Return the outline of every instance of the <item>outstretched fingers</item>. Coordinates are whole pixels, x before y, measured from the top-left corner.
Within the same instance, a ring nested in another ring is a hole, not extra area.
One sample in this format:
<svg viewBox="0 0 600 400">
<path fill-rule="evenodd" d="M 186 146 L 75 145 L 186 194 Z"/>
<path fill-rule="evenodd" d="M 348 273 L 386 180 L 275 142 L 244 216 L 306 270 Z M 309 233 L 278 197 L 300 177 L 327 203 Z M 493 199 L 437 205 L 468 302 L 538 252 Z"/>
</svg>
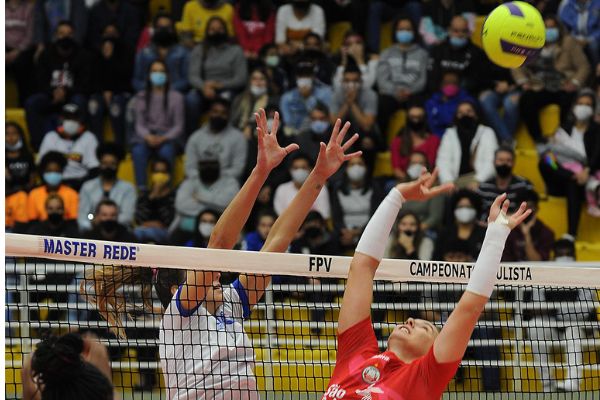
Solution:
<svg viewBox="0 0 600 400">
<path fill-rule="evenodd" d="M 276 136 L 277 135 L 280 122 L 280 117 L 278 112 L 276 111 L 274 115 L 273 124 L 271 129 L 271 133 Z"/>
<path fill-rule="evenodd" d="M 343 151 L 345 152 L 349 149 L 350 149 L 353 144 L 357 141 L 359 137 L 358 133 L 355 133 L 342 147 Z"/>
<path fill-rule="evenodd" d="M 493 203 L 491 207 L 493 211 L 494 210 L 499 209 L 506 198 L 508 194 L 504 193 L 498 196 L 497 196 Z"/>
<path fill-rule="evenodd" d="M 346 122 L 343 126 L 336 139 L 336 142 L 341 145 L 344 139 L 344 138 L 348 131 L 351 125 L 350 122 Z"/>
<path fill-rule="evenodd" d="M 299 145 L 294 143 L 285 147 L 284 149 L 287 155 L 299 149 Z"/>
<path fill-rule="evenodd" d="M 331 136 L 329 142 L 331 143 L 335 143 L 337 142 L 337 138 L 340 130 L 341 123 L 341 119 L 338 118 L 335 123 L 333 128 Z"/>
<path fill-rule="evenodd" d="M 345 155 L 344 156 L 344 161 L 348 161 L 349 160 L 358 157 L 362 155 L 362 151 L 359 151 Z"/>
<path fill-rule="evenodd" d="M 514 221 L 515 225 L 517 225 L 524 221 L 531 213 L 532 211 L 531 209 L 527 209 L 527 204 L 526 202 L 522 202 L 519 208 L 511 217 Z"/>
<path fill-rule="evenodd" d="M 445 183 L 443 184 L 432 188 L 424 187 L 428 190 L 425 193 L 427 198 L 432 198 L 444 193 L 448 193 L 452 191 L 454 188 L 454 184 L 452 183 Z"/>
</svg>

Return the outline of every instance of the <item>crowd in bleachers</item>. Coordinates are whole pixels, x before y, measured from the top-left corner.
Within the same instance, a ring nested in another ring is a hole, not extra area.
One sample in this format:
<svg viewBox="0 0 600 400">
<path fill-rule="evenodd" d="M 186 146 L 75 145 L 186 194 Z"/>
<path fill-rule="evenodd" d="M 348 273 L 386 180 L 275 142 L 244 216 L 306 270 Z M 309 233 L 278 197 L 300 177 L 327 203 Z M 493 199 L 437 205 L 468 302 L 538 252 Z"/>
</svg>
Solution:
<svg viewBox="0 0 600 400">
<path fill-rule="evenodd" d="M 28 1 L 11 0 L 6 3 L 6 69 L 17 83 L 20 102 L 26 112 L 27 127 L 6 121 L 6 230 L 56 234 L 73 234 L 73 219 L 81 236 L 95 229 L 112 238 L 117 228 L 135 234 L 136 240 L 164 244 L 201 244 L 210 231 L 206 224 L 200 233 L 202 214 L 217 216 L 229 203 L 256 161 L 255 112 L 264 107 L 270 118 L 279 110 L 283 123 L 279 141 L 300 143 L 302 153 L 289 159 L 273 175 L 263 190 L 247 230 L 253 232 L 262 211 L 282 212 L 305 179 L 318 153 L 318 143 L 326 138 L 335 119 L 349 120 L 362 139 L 354 146 L 364 154 L 335 176 L 314 204 L 343 253 L 351 252 L 364 226 L 384 193 L 397 182 L 415 179 L 423 168 L 440 167 L 440 182 L 454 182 L 462 190 L 446 201 L 408 207 L 422 237 L 432 239 L 434 248 L 421 254 L 440 258 L 451 240 L 467 240 L 475 255 L 481 239 L 482 216 L 494 194 L 508 190 L 511 200 L 534 199 L 532 183 L 512 173 L 515 162 L 515 131 L 522 120 L 540 153 L 539 167 L 548 194 L 568 197 L 568 238 L 575 239 L 582 207 L 586 204 L 591 216 L 600 214 L 600 106 L 596 102 L 600 88 L 598 0 L 533 1 L 544 15 L 547 42 L 536 60 L 512 71 L 493 65 L 471 38 L 477 16 L 487 13 L 499 2 L 409 1 L 289 1 L 172 1 L 170 11 L 137 1 L 118 0 Z M 514 235 L 517 250 L 508 248 L 506 258 L 512 260 L 549 260 L 550 252 L 525 251 L 530 223 Z M 562 124 L 550 138 L 541 132 L 539 111 L 548 104 L 559 104 Z M 419 252 L 408 239 L 413 232 L 398 226 L 399 239 L 389 254 L 417 256 Z M 102 228 L 97 218 L 101 201 L 111 199 L 117 207 L 116 224 Z M 325 32 L 339 21 L 350 21 L 338 50 L 332 51 Z M 392 177 L 373 176 L 378 152 L 390 151 Z M 119 166 L 129 152 L 132 158 L 135 182 L 118 179 Z M 405 110 L 406 121 L 397 132 L 389 129 L 398 110 Z M 184 155 L 184 181 L 179 184 L 174 178 L 180 153 Z M 391 44 L 386 49 L 383 25 L 391 20 Z M 107 141 L 105 123 L 109 121 L 113 140 Z M 58 217 L 56 195 L 62 202 L 62 221 Z M 532 235 L 545 249 L 553 245 Z"/>
</svg>

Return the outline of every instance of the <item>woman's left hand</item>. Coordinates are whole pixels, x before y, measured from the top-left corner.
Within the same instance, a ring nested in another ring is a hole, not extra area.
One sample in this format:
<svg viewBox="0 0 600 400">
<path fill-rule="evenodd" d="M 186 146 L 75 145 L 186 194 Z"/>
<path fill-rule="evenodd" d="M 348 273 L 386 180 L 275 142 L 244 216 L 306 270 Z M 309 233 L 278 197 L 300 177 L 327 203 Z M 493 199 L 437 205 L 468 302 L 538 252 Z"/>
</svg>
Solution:
<svg viewBox="0 0 600 400">
<path fill-rule="evenodd" d="M 256 168 L 260 171 L 268 174 L 282 162 L 287 155 L 299 149 L 298 144 L 291 144 L 282 149 L 277 140 L 277 133 L 279 126 L 279 113 L 275 113 L 273 125 L 270 133 L 268 130 L 266 113 L 264 109 L 260 109 L 255 115 L 257 127 L 258 152 Z"/>
</svg>

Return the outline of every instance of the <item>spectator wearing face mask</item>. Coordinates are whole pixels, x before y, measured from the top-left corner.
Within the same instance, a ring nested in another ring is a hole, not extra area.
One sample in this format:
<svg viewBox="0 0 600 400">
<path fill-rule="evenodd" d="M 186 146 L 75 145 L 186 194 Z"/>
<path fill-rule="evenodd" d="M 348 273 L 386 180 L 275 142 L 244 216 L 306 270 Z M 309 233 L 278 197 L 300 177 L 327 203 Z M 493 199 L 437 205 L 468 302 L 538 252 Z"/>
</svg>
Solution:
<svg viewBox="0 0 600 400">
<path fill-rule="evenodd" d="M 279 56 L 277 46 L 271 43 L 272 44 L 267 44 L 262 47 L 259 52 L 259 58 L 266 70 L 267 76 L 268 76 L 269 90 L 273 95 L 281 96 L 285 91 L 289 89 L 289 80 L 284 65 L 285 63 L 283 59 Z"/>
<path fill-rule="evenodd" d="M 196 113 L 194 117 L 197 122 L 199 111 L 206 107 L 207 102 L 214 100 L 218 97 L 223 97 L 231 100 L 238 92 L 242 90 L 248 79 L 247 63 L 242 48 L 238 45 L 230 42 L 225 21 L 219 17 L 213 17 L 206 23 L 206 38 L 202 43 L 195 46 L 190 55 L 188 78 L 192 89 L 187 96 L 188 100 L 195 104 Z"/>
<path fill-rule="evenodd" d="M 314 165 L 310 158 L 306 155 L 301 153 L 294 153 L 290 166 L 289 172 L 291 176 L 291 180 L 278 186 L 274 195 L 274 209 L 277 215 L 281 215 L 291 202 L 310 173 Z M 328 219 L 331 217 L 331 212 L 328 189 L 323 187 L 311 208 L 311 210 L 317 211 L 323 218 Z"/>
<path fill-rule="evenodd" d="M 345 34 L 343 43 L 340 49 L 338 65 L 333 80 L 333 86 L 337 88 L 341 87 L 343 79 L 344 72 L 349 63 L 353 63 L 358 66 L 361 76 L 363 86 L 371 89 L 376 81 L 379 58 L 376 54 L 370 54 L 367 52 L 363 37 L 355 31 L 350 30 Z"/>
<path fill-rule="evenodd" d="M 314 64 L 304 61 L 300 61 L 296 66 L 296 87 L 283 94 L 280 104 L 283 119 L 286 123 L 286 135 L 294 135 L 301 129 L 304 121 L 308 116 L 310 111 L 315 107 L 318 102 L 325 104 L 331 104 L 332 92 L 330 86 L 324 84 L 316 80 L 314 74 Z"/>
<path fill-rule="evenodd" d="M 125 114 L 127 102 L 130 96 L 131 88 L 131 80 L 133 71 L 134 47 L 129 43 L 125 41 L 121 32 L 115 24 L 108 24 L 103 29 L 100 43 L 93 47 L 94 53 L 94 82 L 93 93 L 88 104 L 91 131 L 97 135 L 101 142 L 103 138 L 104 126 L 104 120 L 107 115 L 110 119 L 111 125 L 116 142 L 125 146 Z"/>
<path fill-rule="evenodd" d="M 494 176 L 494 154 L 498 146 L 496 135 L 492 129 L 480 123 L 479 117 L 473 103 L 469 102 L 463 102 L 458 105 L 454 126 L 447 129 L 441 141 L 436 161 L 440 171 L 440 179 L 441 183 L 454 182 L 459 187 L 468 187 L 475 191 L 481 182 L 484 182 Z"/>
<path fill-rule="evenodd" d="M 572 237 L 576 237 L 579 223 L 581 208 L 585 198 L 585 187 L 590 184 L 591 178 L 600 179 L 600 127 L 592 118 L 596 100 L 593 91 L 584 88 L 577 96 L 571 108 L 571 112 L 568 118 L 556 132 L 548 144 L 543 150 L 539 165 L 540 171 L 545 182 L 548 194 L 567 198 L 568 232 Z"/>
<path fill-rule="evenodd" d="M 370 168 L 374 165 L 376 153 L 383 145 L 383 140 L 380 133 L 375 124 L 377 115 L 377 107 L 378 103 L 377 94 L 371 89 L 363 85 L 360 71 L 356 64 L 352 61 L 347 64 L 343 75 L 343 79 L 341 87 L 336 87 L 333 94 L 331 105 L 330 122 L 333 124 L 338 119 L 351 122 L 353 128 L 359 132 L 361 137 L 358 143 L 355 147 L 363 151 L 363 155 Z"/>
<path fill-rule="evenodd" d="M 383 191 L 380 184 L 373 180 L 371 172 L 362 156 L 348 161 L 345 168 L 345 173 L 342 179 L 332 185 L 330 193 L 332 217 L 335 235 L 339 237 L 340 243 L 344 251 L 353 251 L 368 221 L 384 197 Z"/>
<path fill-rule="evenodd" d="M 184 97 L 178 92 L 171 89 L 169 79 L 169 72 L 166 65 L 162 61 L 156 60 L 151 65 L 145 90 L 137 94 L 134 101 L 135 133 L 131 140 L 132 144 L 131 152 L 133 160 L 137 186 L 143 190 L 147 184 L 147 172 L 148 160 L 155 155 L 166 160 L 170 166 L 174 164 L 176 155 L 180 147 L 179 142 L 184 132 Z"/>
<path fill-rule="evenodd" d="M 395 178 L 399 182 L 403 182 L 409 178 L 412 180 L 419 176 L 421 170 L 414 170 L 412 175 L 408 174 L 410 156 L 415 152 L 419 152 L 425 155 L 427 165 L 434 168 L 440 141 L 438 136 L 432 135 L 427 125 L 425 110 L 422 105 L 413 105 L 408 108 L 406 124 L 398 134 L 392 141 L 390 146 L 392 166 Z"/>
<path fill-rule="evenodd" d="M 439 89 L 426 101 L 425 106 L 428 123 L 432 133 L 439 137 L 443 135 L 448 127 L 452 125 L 459 104 L 466 101 L 474 101 L 470 94 L 459 86 L 459 75 L 457 71 L 450 70 L 443 73 Z"/>
<path fill-rule="evenodd" d="M 170 164 L 167 160 L 158 158 L 151 163 L 150 188 L 140 194 L 137 201 L 135 215 L 135 221 L 137 226 L 134 230 L 134 233 L 139 242 L 145 243 L 168 244 L 168 228 L 174 218 L 174 211 L 175 193 L 172 187 L 172 181 L 170 169 Z"/>
<path fill-rule="evenodd" d="M 34 78 L 37 84 L 37 92 L 28 98 L 25 104 L 27 123 L 30 133 L 33 148 L 38 149 L 44 133 L 52 129 L 54 119 L 64 105 L 68 103 L 78 104 L 80 110 L 86 110 L 87 96 L 90 92 L 92 83 L 92 63 L 89 55 L 78 43 L 74 37 L 75 33 L 73 25 L 67 21 L 61 21 L 55 30 L 53 42 L 43 50 L 34 68 Z"/>
<path fill-rule="evenodd" d="M 431 47 L 439 44 L 447 38 L 448 34 L 447 28 L 451 23 L 453 17 L 459 15 L 465 18 L 471 27 L 476 15 L 474 11 L 477 4 L 470 0 L 433 0 L 425 3 L 423 7 L 423 16 L 420 21 L 419 26 L 419 32 L 426 46 Z M 484 15 L 490 13 L 491 9 L 485 12 L 480 12 L 479 15 Z M 498 4 L 495 2 L 494 7 Z"/>
<path fill-rule="evenodd" d="M 408 102 L 421 94 L 426 87 L 428 54 L 419 44 L 416 29 L 410 18 L 406 17 L 401 17 L 394 22 L 395 30 L 393 34 L 394 45 L 384 51 L 381 55 L 377 69 L 377 84 L 380 92 L 378 118 L 380 129 L 383 133 L 387 131 L 389 119 L 399 107 L 406 107 Z"/>
<path fill-rule="evenodd" d="M 134 222 L 135 207 L 137 199 L 137 193 L 134 187 L 128 182 L 117 178 L 118 169 L 124 155 L 121 147 L 112 143 L 105 143 L 98 148 L 97 155 L 100 163 L 99 170 L 99 176 L 84 183 L 80 191 L 80 196 L 78 216 L 78 225 L 81 232 L 86 232 L 93 228 L 93 222 L 98 204 L 102 201 L 108 199 L 112 201 L 117 205 L 118 211 L 118 222 L 123 225 L 128 227 Z"/>
<path fill-rule="evenodd" d="M 561 123 L 565 123 L 569 114 L 570 106 L 577 92 L 586 82 L 590 74 L 590 65 L 581 47 L 574 38 L 564 31 L 556 17 L 546 16 L 544 20 L 546 28 L 546 40 L 539 56 L 528 65 L 512 70 L 514 80 L 523 92 L 520 101 L 521 116 L 531 136 L 539 145 L 547 141 L 542 134 L 539 118 L 539 111 L 544 107 L 550 104 L 559 104 L 561 111 Z"/>
<path fill-rule="evenodd" d="M 260 213 L 257 217 L 257 224 L 256 222 L 255 230 L 250 232 L 245 235 L 242 245 L 242 250 L 253 251 L 260 251 L 264 245 L 267 237 L 277 217 L 277 216 L 272 210 L 267 210 Z"/>
<path fill-rule="evenodd" d="M 198 171 L 192 176 L 187 176 L 184 181 L 177 190 L 175 201 L 176 218 L 171 227 L 172 230 L 177 228 L 185 232 L 193 232 L 196 228 L 195 224 L 198 216 L 203 211 L 207 209 L 223 212 L 240 188 L 238 181 L 231 176 L 222 174 L 220 163 L 216 155 L 205 153 L 203 157 L 199 161 L 197 165 Z"/>
<path fill-rule="evenodd" d="M 508 194 L 506 199 L 510 200 L 509 212 L 514 213 L 520 204 L 519 200 L 525 192 L 534 190 L 532 183 L 525 178 L 513 174 L 513 170 L 515 163 L 515 152 L 512 147 L 502 146 L 495 151 L 494 160 L 495 177 L 489 179 L 480 183 L 477 192 L 482 201 L 482 210 L 488 210 L 496 197 L 504 193 Z M 483 221 L 488 217 L 485 213 L 479 217 Z"/>
<path fill-rule="evenodd" d="M 324 38 L 326 31 L 326 24 L 324 10 L 318 5 L 309 0 L 292 0 L 290 4 L 281 5 L 277 10 L 275 26 L 275 42 L 279 48 L 280 55 L 288 55 L 292 53 L 294 49 L 301 48 L 303 39 L 308 33 L 313 32 Z"/>
<path fill-rule="evenodd" d="M 226 28 L 224 32 L 228 37 L 234 35 L 233 22 L 234 10 L 232 6 L 229 2 L 222 0 L 193 0 L 187 2 L 183 9 L 182 19 L 179 23 L 178 28 L 188 46 L 204 41 L 207 31 L 207 27 L 212 19 L 216 17 L 222 20 Z"/>
<path fill-rule="evenodd" d="M 51 194 L 46 198 L 45 205 L 45 210 L 47 215 L 47 219 L 43 221 L 37 221 L 29 228 L 28 232 L 29 234 L 61 237 L 67 237 L 74 238 L 79 237 L 79 232 L 77 228 L 77 224 L 74 219 L 66 220 L 65 217 L 65 205 L 63 200 L 58 194 Z"/>
<path fill-rule="evenodd" d="M 367 16 L 367 41 L 369 50 L 378 53 L 380 50 L 380 42 L 381 24 L 385 21 L 392 21 L 400 15 L 405 15 L 412 22 L 413 26 L 417 26 L 422 14 L 422 2 L 414 0 L 406 0 L 402 1 L 390 0 L 375 0 L 369 2 Z M 396 26 L 396 23 L 392 22 L 392 26 Z"/>
<path fill-rule="evenodd" d="M 548 261 L 554 244 L 554 232 L 546 225 L 538 219 L 539 204 L 539 196 L 533 191 L 523 191 L 517 199 L 517 203 L 526 202 L 528 207 L 532 212 L 527 219 L 525 219 L 518 229 L 513 230 L 509 235 L 505 245 L 502 261 L 508 262 L 527 261 Z"/>
<path fill-rule="evenodd" d="M 7 121 L 5 124 L 5 183 L 7 192 L 24 191 L 29 191 L 33 186 L 35 182 L 35 166 L 33 157 L 26 141 L 23 129 L 19 124 L 13 121 Z"/>
<path fill-rule="evenodd" d="M 443 72 L 447 70 L 453 70 L 459 72 L 461 79 L 459 85 L 470 93 L 475 94 L 479 93 L 485 86 L 486 82 L 486 74 L 481 72 L 486 70 L 487 63 L 487 58 L 481 49 L 470 42 L 470 31 L 468 21 L 462 16 L 454 16 L 448 29 L 448 38 L 432 49 L 430 58 L 428 82 L 432 91 L 436 89 L 435 85 L 442 79 Z"/>
<path fill-rule="evenodd" d="M 256 125 L 255 118 L 255 114 L 259 109 L 264 109 L 270 104 L 276 104 L 278 101 L 277 97 L 272 96 L 269 92 L 269 80 L 267 72 L 264 68 L 260 67 L 253 70 L 250 75 L 248 83 L 245 90 L 235 98 L 232 104 L 232 110 L 231 121 L 232 125 L 241 131 L 248 140 L 253 136 Z"/>
<path fill-rule="evenodd" d="M 293 141 L 299 145 L 305 155 L 310 157 L 311 163 L 315 163 L 320 147 L 320 142 L 326 142 L 329 134 L 331 124 L 330 121 L 330 111 L 327 105 L 318 101 L 315 106 L 310 112 L 308 118 L 304 123 L 298 134 L 295 135 Z"/>
<path fill-rule="evenodd" d="M 561 21 L 575 39 L 584 49 L 588 55 L 592 65 L 597 65 L 600 61 L 600 14 L 598 10 L 600 10 L 600 1 L 596 0 L 566 0 L 561 2 L 558 12 Z"/>
<path fill-rule="evenodd" d="M 135 237 L 124 224 L 119 223 L 118 218 L 121 212 L 120 211 L 117 203 L 109 199 L 104 199 L 99 202 L 94 211 L 94 218 L 92 222 L 92 229 L 84 233 L 84 238 L 89 239 L 130 243 L 136 241 Z"/>
<path fill-rule="evenodd" d="M 240 179 L 245 167 L 248 143 L 241 132 L 230 124 L 230 102 L 224 99 L 218 98 L 211 103 L 208 114 L 208 121 L 188 139 L 185 149 L 185 165 L 186 177 L 193 177 L 198 175 L 198 164 L 199 160 L 215 156 L 219 161 L 220 176 Z"/>
<path fill-rule="evenodd" d="M 317 80 L 328 85 L 332 85 L 332 78 L 335 72 L 335 65 L 325 50 L 323 39 L 320 35 L 314 32 L 310 32 L 303 38 L 303 48 L 301 53 L 301 57 L 311 63 L 315 66 L 315 76 Z"/>
<path fill-rule="evenodd" d="M 435 236 L 435 232 L 441 225 L 444 214 L 444 197 L 437 196 L 424 201 L 406 201 L 403 205 L 403 210 L 409 211 L 417 215 L 420 222 L 420 230 L 428 235 Z M 406 180 L 413 181 L 419 178 L 424 168 L 430 172 L 432 168 L 425 153 L 417 151 L 413 151 L 408 158 L 408 163 Z M 397 183 L 393 182 L 394 186 Z"/>
<path fill-rule="evenodd" d="M 213 230 L 221 214 L 211 209 L 206 209 L 200 213 L 197 219 L 196 229 L 191 231 L 187 231 L 178 227 L 170 234 L 169 243 L 172 245 L 190 247 L 206 248 Z"/>
<path fill-rule="evenodd" d="M 430 260 L 433 254 L 434 244 L 432 240 L 424 234 L 421 228 L 421 223 L 419 217 L 413 211 L 403 211 L 398 217 L 396 225 L 389 242 L 387 250 L 386 258 L 398 259 L 421 260 Z"/>
<path fill-rule="evenodd" d="M 89 21 L 87 37 L 87 46 L 91 48 L 98 48 L 102 45 L 105 27 L 109 25 L 114 25 L 119 32 L 123 42 L 129 47 L 134 49 L 142 28 L 138 13 L 135 8 L 129 1 L 121 0 L 99 0 L 90 8 L 89 15 Z"/>
<path fill-rule="evenodd" d="M 98 146 L 98 142 L 96 136 L 86 128 L 83 123 L 82 112 L 76 104 L 66 104 L 63 108 L 61 114 L 61 125 L 55 130 L 48 132 L 45 136 L 40 146 L 39 155 L 40 158 L 49 152 L 54 151 L 62 153 L 67 158 L 68 162 L 63 173 L 63 182 L 78 190 L 83 183 L 95 170 L 98 167 L 99 163 L 95 153 Z"/>
<path fill-rule="evenodd" d="M 275 28 L 275 14 L 273 4 L 271 0 L 262 0 L 258 1 L 248 0 L 241 0 L 235 7 L 233 22 L 235 30 L 235 35 L 244 51 L 244 56 L 250 60 L 257 60 L 260 50 L 265 44 L 274 42 Z"/>
<path fill-rule="evenodd" d="M 79 194 L 70 187 L 62 183 L 63 172 L 67 165 L 67 160 L 63 154 L 56 152 L 49 152 L 41 158 L 39 169 L 43 184 L 36 188 L 32 189 L 29 193 L 27 200 L 27 219 L 29 222 L 38 221 L 45 221 L 48 217 L 45 205 L 49 195 L 56 194 L 62 198 L 64 203 L 64 218 L 67 220 L 76 219 L 78 215 Z"/>
<path fill-rule="evenodd" d="M 478 256 L 485 234 L 485 229 L 477 223 L 477 217 L 480 213 L 481 205 L 480 200 L 476 194 L 470 190 L 462 189 L 455 194 L 451 202 L 452 218 L 452 222 L 446 227 L 441 230 L 436 243 L 436 247 L 434 253 L 434 260 L 443 260 L 443 256 L 452 252 L 451 245 L 459 241 L 464 241 L 467 243 L 468 253 L 473 260 Z"/>
</svg>

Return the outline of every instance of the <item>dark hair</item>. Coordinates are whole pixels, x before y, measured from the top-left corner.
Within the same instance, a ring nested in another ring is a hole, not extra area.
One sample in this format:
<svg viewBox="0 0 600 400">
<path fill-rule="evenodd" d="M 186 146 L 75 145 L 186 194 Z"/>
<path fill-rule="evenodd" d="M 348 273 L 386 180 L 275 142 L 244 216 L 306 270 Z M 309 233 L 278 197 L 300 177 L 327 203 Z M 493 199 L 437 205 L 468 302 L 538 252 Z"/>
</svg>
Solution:
<svg viewBox="0 0 600 400">
<path fill-rule="evenodd" d="M 572 241 L 568 239 L 560 239 L 556 241 L 555 242 L 553 248 L 555 254 L 560 250 L 569 250 L 570 254 L 572 254 L 574 258 L 576 256 L 576 252 L 575 243 Z"/>
<path fill-rule="evenodd" d="M 417 154 L 423 156 L 423 157 L 425 160 L 425 165 L 428 170 L 431 168 L 427 154 L 422 151 L 421 151 L 415 150 L 417 151 L 411 151 L 408 155 L 409 158 Z"/>
<path fill-rule="evenodd" d="M 72 29 L 74 30 L 74 26 L 72 22 L 69 20 L 63 19 L 65 20 L 60 20 L 57 24 L 54 32 L 57 32 L 60 27 L 63 26 L 68 26 Z"/>
<path fill-rule="evenodd" d="M 322 45 L 323 43 L 323 39 L 320 35 L 315 32 L 311 31 L 305 35 L 303 39 L 303 43 L 307 43 L 305 42 L 310 38 L 317 38 L 320 44 Z"/>
<path fill-rule="evenodd" d="M 113 387 L 109 379 L 94 365 L 83 360 L 81 353 L 84 347 L 84 342 L 78 334 L 70 333 L 60 337 L 52 336 L 39 343 L 33 355 L 31 362 L 32 376 L 41 389 L 42 400 L 60 399 L 69 400 L 87 399 L 94 400 L 104 400 L 113 399 Z"/>
<path fill-rule="evenodd" d="M 254 2 L 247 0 L 240 0 L 239 5 L 239 15 L 243 21 L 248 21 L 252 20 L 253 9 L 255 9 L 258 13 L 259 18 L 262 22 L 266 22 L 269 18 L 273 10 L 273 4 L 271 0 L 258 0 Z"/>
<path fill-rule="evenodd" d="M 314 221 L 318 221 L 322 223 L 325 223 L 325 219 L 324 218 L 318 211 L 312 210 L 307 215 L 303 223 L 311 222 Z"/>
<path fill-rule="evenodd" d="M 54 151 L 50 151 L 43 156 L 40 162 L 39 168 L 41 173 L 43 173 L 49 164 L 54 163 L 58 164 L 61 170 L 64 170 L 67 164 L 67 159 L 62 153 Z"/>
<path fill-rule="evenodd" d="M 225 107 L 228 111 L 231 110 L 231 102 L 227 99 L 223 97 L 219 96 L 218 96 L 214 98 L 210 103 L 209 109 L 213 107 L 214 105 L 219 104 Z"/>
<path fill-rule="evenodd" d="M 305 153 L 300 151 L 296 151 L 290 156 L 289 165 L 291 167 L 293 163 L 297 160 L 306 160 L 312 169 L 313 166 L 314 168 L 314 163 L 312 159 Z"/>
<path fill-rule="evenodd" d="M 112 155 L 117 158 L 120 163 L 124 158 L 124 152 L 123 147 L 113 142 L 108 142 L 98 146 L 96 152 L 96 156 L 99 161 L 105 155 Z"/>
<path fill-rule="evenodd" d="M 514 150 L 511 146 L 503 145 L 502 145 L 496 149 L 494 153 L 494 159 L 499 153 L 503 152 L 510 153 L 514 161 L 516 154 Z"/>
<path fill-rule="evenodd" d="M 164 67 L 167 78 L 164 88 L 163 101 L 163 105 L 164 111 L 168 111 L 168 102 L 170 87 L 169 76 L 169 72 L 167 64 L 159 59 L 157 59 L 149 64 L 146 76 L 145 93 L 145 112 L 144 119 L 147 121 L 149 117 L 150 102 L 154 92 L 153 89 L 150 77 L 152 68 L 154 64 L 160 64 Z"/>
<path fill-rule="evenodd" d="M 25 132 L 22 126 L 18 123 L 15 121 L 9 120 L 5 122 L 5 131 L 6 133 L 6 128 L 11 127 L 16 128 L 17 132 L 23 143 L 23 147 L 21 149 L 23 153 L 31 154 L 29 147 L 28 139 L 25 134 Z"/>
<path fill-rule="evenodd" d="M 95 211 L 95 215 L 98 214 L 101 208 L 101 207 L 105 206 L 117 208 L 118 211 L 119 209 L 119 208 L 118 204 L 114 201 L 110 199 L 104 199 L 100 201 L 96 207 Z"/>
<path fill-rule="evenodd" d="M 362 189 L 361 194 L 366 194 L 369 190 L 373 189 L 373 170 L 366 162 L 364 155 L 356 157 L 362 159 L 365 163 L 366 173 L 363 182 L 364 187 Z M 340 181 L 338 185 L 340 192 L 347 196 L 350 194 L 351 187 L 350 180 L 347 174 L 343 174 Z M 348 168 L 349 164 L 345 162 L 345 170 Z"/>
<path fill-rule="evenodd" d="M 206 80 L 206 76 L 205 65 L 206 61 L 210 47 L 212 46 L 210 40 L 204 40 L 201 45 L 202 47 L 202 53 L 200 75 L 203 80 Z M 210 17 L 206 23 L 205 32 L 205 39 L 208 35 L 208 30 L 214 20 L 219 21 L 225 29 L 225 32 L 228 36 L 228 29 L 226 21 L 221 17 L 217 15 L 213 15 L 215 16 Z"/>
<path fill-rule="evenodd" d="M 482 205 L 481 200 L 478 195 L 474 192 L 470 190 L 466 189 L 461 189 L 453 196 L 451 203 L 451 209 L 454 210 L 461 199 L 465 198 L 469 199 L 473 207 L 475 208 L 477 215 L 479 215 L 481 210 Z"/>
<path fill-rule="evenodd" d="M 330 111 L 328 106 L 324 103 L 320 101 L 317 101 L 315 105 L 310 111 L 311 112 L 315 110 L 320 111 L 324 113 L 329 117 L 329 115 Z"/>
<path fill-rule="evenodd" d="M 531 202 L 537 205 L 539 202 L 539 196 L 535 191 L 531 190 L 523 190 L 519 195 L 517 199 L 519 205 L 522 202 Z"/>
<path fill-rule="evenodd" d="M 258 221 L 264 217 L 270 217 L 274 219 L 275 220 L 277 219 L 277 215 L 274 210 L 268 208 L 263 210 L 262 210 L 257 214 L 256 219 L 256 223 L 258 226 Z"/>
<path fill-rule="evenodd" d="M 179 287 L 186 281 L 186 270 L 176 269 L 159 268 L 154 270 L 153 271 L 153 282 L 154 288 L 163 308 L 166 309 L 169 305 L 173 297 L 172 290 L 173 285 Z"/>
<path fill-rule="evenodd" d="M 414 243 L 415 251 L 419 252 L 418 251 L 420 245 L 423 239 L 424 235 L 420 228 L 421 222 L 419 216 L 415 212 L 406 210 L 401 212 L 395 222 L 393 230 L 394 234 L 393 236 L 394 242 L 390 250 L 390 254 L 391 258 L 400 259 L 407 259 L 408 255 L 403 247 L 394 239 L 397 238 L 399 234 L 398 226 L 401 220 L 407 216 L 412 216 L 416 221 L 417 229 L 415 233 Z"/>
<path fill-rule="evenodd" d="M 420 39 L 420 35 L 413 21 L 409 16 L 405 14 L 401 14 L 393 20 L 392 29 L 391 36 L 392 34 L 392 43 L 397 43 L 396 34 L 397 26 L 400 21 L 408 20 L 409 21 L 411 25 L 411 29 L 413 33 L 413 43 L 418 43 L 416 42 Z"/>
<path fill-rule="evenodd" d="M 358 73 L 361 77 L 362 79 L 362 72 L 359 67 L 357 62 L 356 61 L 353 57 L 348 57 L 346 65 L 344 69 L 343 74 L 350 73 Z"/>
<path fill-rule="evenodd" d="M 173 19 L 170 14 L 163 9 L 162 9 L 157 12 L 152 21 L 152 26 L 155 27 L 159 19 L 166 18 L 170 20 L 173 24 Z"/>
<path fill-rule="evenodd" d="M 406 123 L 405 125 L 400 131 L 397 136 L 401 136 L 400 154 L 405 157 L 410 155 L 413 151 L 413 142 L 411 132 Z M 427 116 L 426 111 L 424 106 L 419 104 L 414 104 L 409 106 L 407 110 L 407 121 L 408 119 L 408 111 L 412 108 L 419 108 L 423 110 L 424 130 L 420 133 L 421 137 L 425 137 L 429 132 L 429 128 L 427 122 Z"/>
<path fill-rule="evenodd" d="M 268 51 L 273 48 L 277 50 L 277 46 L 273 43 L 266 43 L 268 44 L 264 44 L 259 50 L 259 52 L 258 54 L 261 59 L 265 57 Z"/>
</svg>

